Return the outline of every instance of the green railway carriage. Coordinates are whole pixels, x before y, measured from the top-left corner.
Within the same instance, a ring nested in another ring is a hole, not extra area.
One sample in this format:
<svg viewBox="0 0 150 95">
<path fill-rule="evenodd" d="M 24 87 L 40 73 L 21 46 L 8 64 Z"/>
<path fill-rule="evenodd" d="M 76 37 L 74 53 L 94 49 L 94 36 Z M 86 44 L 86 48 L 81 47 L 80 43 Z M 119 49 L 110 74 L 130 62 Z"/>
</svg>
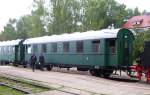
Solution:
<svg viewBox="0 0 150 95">
<path fill-rule="evenodd" d="M 20 45 L 18 44 L 22 41 L 19 39 L 18 40 L 6 41 L 0 42 L 0 63 L 3 64 L 7 64 L 13 62 L 19 61 L 20 59 L 20 55 L 22 55 L 21 51 L 20 53 L 20 47 L 19 49 Z"/>
<path fill-rule="evenodd" d="M 114 69 L 121 69 L 123 68 L 127 70 L 130 65 L 132 65 L 132 58 L 131 60 L 132 52 L 132 43 L 134 39 L 133 33 L 130 30 L 126 29 L 102 29 L 104 30 L 97 31 L 93 31 L 81 32 L 83 33 L 78 32 L 70 34 L 55 35 L 49 36 L 40 37 L 27 39 L 23 42 L 23 46 L 25 47 L 25 56 L 24 60 L 29 63 L 29 59 L 33 53 L 37 56 L 37 59 L 42 52 L 45 58 L 45 67 L 50 70 L 53 66 L 63 67 L 68 68 L 75 67 L 79 70 L 85 71 L 86 70 L 90 70 L 91 74 L 96 75 L 102 75 L 107 77 L 108 76 L 112 73 Z"/>
<path fill-rule="evenodd" d="M 26 63 L 24 62 L 24 58 L 25 54 L 24 53 L 24 49 L 25 49 L 23 44 L 22 44 L 24 40 L 19 39 L 15 40 L 7 41 L 0 42 L 0 64 L 5 64 L 14 63 L 12 64 L 17 66 L 18 65 L 27 65 L 23 63 Z"/>
</svg>

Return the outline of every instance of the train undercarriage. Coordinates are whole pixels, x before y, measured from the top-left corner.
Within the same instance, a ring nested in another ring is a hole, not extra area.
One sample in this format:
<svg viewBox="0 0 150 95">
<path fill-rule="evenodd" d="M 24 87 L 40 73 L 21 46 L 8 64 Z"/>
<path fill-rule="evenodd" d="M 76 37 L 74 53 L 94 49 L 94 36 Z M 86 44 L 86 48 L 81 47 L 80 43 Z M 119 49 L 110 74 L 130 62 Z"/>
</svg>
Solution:
<svg viewBox="0 0 150 95">
<path fill-rule="evenodd" d="M 123 71 L 127 73 L 128 76 L 133 77 L 139 80 L 142 80 L 140 79 L 144 76 L 146 78 L 146 82 L 149 83 L 150 83 L 150 67 L 146 67 L 146 68 L 142 66 L 138 65 L 134 65 L 127 67 L 102 67 L 96 68 L 92 66 L 88 66 L 84 67 L 86 66 L 69 65 L 63 64 L 64 65 L 60 64 L 56 65 L 55 63 L 55 65 L 49 64 L 42 66 L 47 69 L 49 71 L 51 71 L 53 67 L 59 67 L 60 69 L 63 68 L 67 68 L 67 70 L 70 70 L 70 68 L 75 67 L 77 68 L 77 71 L 89 71 L 91 75 L 95 76 L 100 77 L 108 78 L 110 75 L 114 73 L 115 75 L 118 70 L 120 73 L 119 75 L 121 76 L 121 72 Z M 21 65 L 24 67 L 28 67 L 29 65 L 30 64 L 25 64 L 26 63 L 27 63 L 26 61 L 23 65 L 22 63 Z M 6 63 L 8 64 L 8 62 L 3 62 L 1 62 L 1 66 L 2 65 L 5 63 L 6 66 Z M 37 64 L 36 68 L 37 67 L 39 70 L 40 66 Z M 17 61 L 16 63 L 15 61 L 16 65 L 15 63 L 14 66 L 17 66 Z"/>
</svg>

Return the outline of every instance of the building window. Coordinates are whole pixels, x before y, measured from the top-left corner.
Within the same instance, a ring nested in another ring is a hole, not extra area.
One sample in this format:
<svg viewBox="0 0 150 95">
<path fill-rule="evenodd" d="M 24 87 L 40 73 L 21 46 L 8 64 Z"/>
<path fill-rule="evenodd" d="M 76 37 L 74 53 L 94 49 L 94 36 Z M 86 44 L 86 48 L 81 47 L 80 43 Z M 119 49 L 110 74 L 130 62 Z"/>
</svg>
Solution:
<svg viewBox="0 0 150 95">
<path fill-rule="evenodd" d="M 138 25 L 142 24 L 143 20 L 142 18 L 141 20 L 138 20 L 133 22 L 132 21 L 133 25 Z"/>
<path fill-rule="evenodd" d="M 100 40 L 95 40 L 93 41 L 92 42 L 92 52 L 100 52 Z"/>
<path fill-rule="evenodd" d="M 77 53 L 83 53 L 83 41 L 77 41 L 76 44 L 76 49 Z"/>
<path fill-rule="evenodd" d="M 51 52 L 57 52 L 57 43 L 52 43 L 51 46 Z"/>
<path fill-rule="evenodd" d="M 109 47 L 110 53 L 116 53 L 116 49 L 115 40 L 110 40 L 109 43 Z"/>
<path fill-rule="evenodd" d="M 65 52 L 69 52 L 69 42 L 64 42 L 63 45 L 63 51 Z"/>
<path fill-rule="evenodd" d="M 47 51 L 47 45 L 46 44 L 42 44 L 42 48 L 41 52 L 44 53 L 48 52 Z"/>
<path fill-rule="evenodd" d="M 33 45 L 33 53 L 37 53 L 38 51 L 38 45 Z"/>
</svg>

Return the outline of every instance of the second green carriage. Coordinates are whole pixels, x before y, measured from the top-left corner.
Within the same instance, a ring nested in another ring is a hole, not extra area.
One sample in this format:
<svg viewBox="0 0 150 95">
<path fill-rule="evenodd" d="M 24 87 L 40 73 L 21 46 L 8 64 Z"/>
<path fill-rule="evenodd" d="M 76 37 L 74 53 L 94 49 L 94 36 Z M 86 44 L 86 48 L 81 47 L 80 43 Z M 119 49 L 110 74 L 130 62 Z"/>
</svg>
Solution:
<svg viewBox="0 0 150 95">
<path fill-rule="evenodd" d="M 7 41 L 0 42 L 0 63 L 2 64 L 15 63 L 19 62 L 17 63 L 20 64 L 20 62 L 24 61 L 20 59 L 22 59 L 24 54 L 23 53 L 21 48 L 22 40 L 20 39 L 17 40 Z"/>
</svg>

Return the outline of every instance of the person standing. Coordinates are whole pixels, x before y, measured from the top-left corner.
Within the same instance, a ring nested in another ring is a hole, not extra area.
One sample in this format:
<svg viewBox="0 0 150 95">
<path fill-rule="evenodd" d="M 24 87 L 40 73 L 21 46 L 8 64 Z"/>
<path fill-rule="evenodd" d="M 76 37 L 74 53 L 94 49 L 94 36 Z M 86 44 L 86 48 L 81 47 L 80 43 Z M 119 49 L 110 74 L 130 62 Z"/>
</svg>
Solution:
<svg viewBox="0 0 150 95">
<path fill-rule="evenodd" d="M 43 72 L 44 62 L 45 64 L 45 59 L 42 53 L 41 54 L 39 57 L 39 60 L 40 68 Z"/>
<path fill-rule="evenodd" d="M 37 60 L 36 56 L 34 55 L 36 54 L 33 54 L 30 59 L 31 66 L 33 73 L 35 70 L 35 64 Z"/>
</svg>

